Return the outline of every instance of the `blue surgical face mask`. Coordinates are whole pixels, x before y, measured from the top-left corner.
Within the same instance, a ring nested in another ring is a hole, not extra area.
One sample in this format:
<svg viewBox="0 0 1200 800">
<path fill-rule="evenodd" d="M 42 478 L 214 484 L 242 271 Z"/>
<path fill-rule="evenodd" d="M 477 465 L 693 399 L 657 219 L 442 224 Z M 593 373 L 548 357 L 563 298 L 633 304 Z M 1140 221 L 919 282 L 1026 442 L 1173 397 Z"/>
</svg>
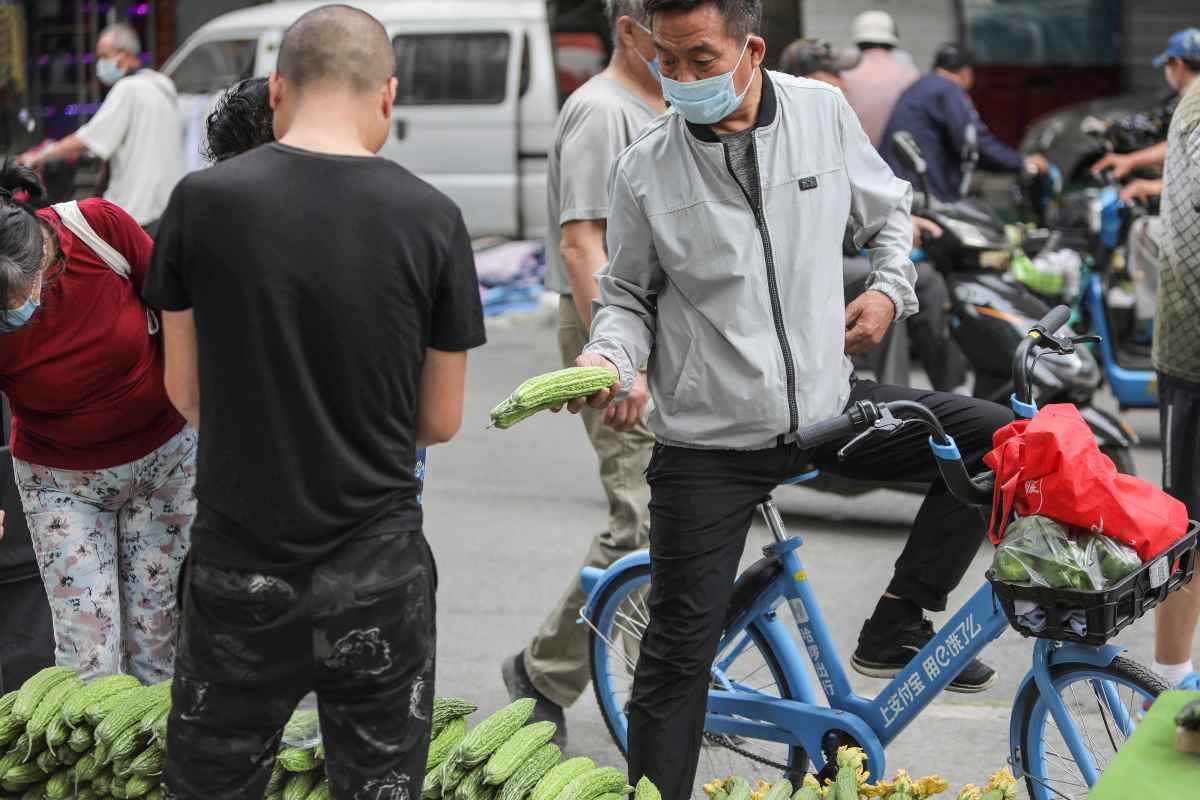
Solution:
<svg viewBox="0 0 1200 800">
<path fill-rule="evenodd" d="M 32 294 L 19 308 L 7 310 L 0 320 L 0 334 L 14 332 L 27 324 L 40 306 L 40 301 Z"/>
<path fill-rule="evenodd" d="M 657 79 L 661 79 L 660 68 L 660 58 L 657 53 L 652 61 L 647 60 L 641 55 L 640 51 L 635 50 L 638 56 L 643 62 L 653 77 Z M 643 30 L 647 34 L 652 36 L 652 30 L 641 23 L 634 20 L 634 24 Z"/>
<path fill-rule="evenodd" d="M 740 94 L 735 91 L 734 76 L 748 48 L 748 37 L 735 67 L 727 73 L 686 83 L 677 81 L 660 74 L 659 77 L 665 99 L 692 124 L 709 125 L 717 123 L 737 110 L 753 82 L 752 76 Z"/>
<path fill-rule="evenodd" d="M 118 66 L 117 58 L 101 58 L 96 61 L 96 75 L 98 80 L 109 87 L 125 76 L 125 70 Z"/>
</svg>

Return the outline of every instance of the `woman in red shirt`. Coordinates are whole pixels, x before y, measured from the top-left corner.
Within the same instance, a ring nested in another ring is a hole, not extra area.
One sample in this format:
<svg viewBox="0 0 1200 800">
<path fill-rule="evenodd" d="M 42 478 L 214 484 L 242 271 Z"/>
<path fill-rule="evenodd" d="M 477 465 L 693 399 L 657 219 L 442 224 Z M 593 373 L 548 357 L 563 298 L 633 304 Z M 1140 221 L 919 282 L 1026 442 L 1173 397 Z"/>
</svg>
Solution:
<svg viewBox="0 0 1200 800">
<path fill-rule="evenodd" d="M 53 613 L 57 664 L 76 666 L 84 676 L 124 671 L 150 682 L 170 677 L 174 660 L 175 586 L 195 511 L 194 484 L 196 435 L 168 401 L 164 386 L 162 349 L 140 297 L 153 245 L 139 225 L 119 207 L 98 198 L 79 202 L 83 218 L 100 240 L 95 249 L 71 231 L 52 207 L 38 211 L 11 199 L 11 193 L 23 189 L 34 202 L 44 194 L 38 178 L 27 168 L 9 163 L 0 172 L 0 386 L 12 405 L 12 448 L 18 488 Z M 129 267 L 128 276 L 109 265 L 122 257 Z"/>
</svg>

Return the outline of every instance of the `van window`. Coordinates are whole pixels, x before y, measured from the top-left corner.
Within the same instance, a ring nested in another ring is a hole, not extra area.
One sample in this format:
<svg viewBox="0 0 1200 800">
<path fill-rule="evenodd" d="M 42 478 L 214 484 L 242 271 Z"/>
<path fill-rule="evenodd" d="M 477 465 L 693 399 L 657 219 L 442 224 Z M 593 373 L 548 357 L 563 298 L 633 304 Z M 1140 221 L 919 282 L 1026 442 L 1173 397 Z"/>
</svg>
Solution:
<svg viewBox="0 0 1200 800">
<path fill-rule="evenodd" d="M 963 0 L 967 40 L 979 64 L 1016 66 L 1075 65 L 1119 65 L 1118 37 L 1115 32 L 1120 30 L 1121 11 L 1119 0 Z"/>
<path fill-rule="evenodd" d="M 179 63 L 170 76 L 180 94 L 209 94 L 223 90 L 242 80 L 253 76 L 257 49 L 257 39 L 239 39 L 207 42 L 196 47 Z"/>
<path fill-rule="evenodd" d="M 472 33 L 468 34 L 417 34 L 396 36 L 393 41 L 396 55 L 398 86 L 396 105 L 487 104 L 497 104 L 505 101 L 511 43 L 509 33 Z"/>
</svg>

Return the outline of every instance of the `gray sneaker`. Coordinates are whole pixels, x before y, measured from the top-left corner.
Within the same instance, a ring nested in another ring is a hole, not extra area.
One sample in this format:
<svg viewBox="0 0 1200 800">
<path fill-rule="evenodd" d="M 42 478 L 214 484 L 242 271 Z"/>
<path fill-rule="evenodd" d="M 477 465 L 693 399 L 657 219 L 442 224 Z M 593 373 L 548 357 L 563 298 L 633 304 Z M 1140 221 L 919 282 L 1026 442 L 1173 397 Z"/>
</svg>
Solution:
<svg viewBox="0 0 1200 800">
<path fill-rule="evenodd" d="M 556 731 L 552 741 L 562 749 L 566 749 L 567 737 L 564 709 L 540 693 L 530 679 L 524 665 L 524 650 L 505 660 L 502 666 L 502 677 L 511 701 L 523 698 L 534 698 L 536 703 L 528 723 L 550 721 L 556 724 Z"/>
</svg>

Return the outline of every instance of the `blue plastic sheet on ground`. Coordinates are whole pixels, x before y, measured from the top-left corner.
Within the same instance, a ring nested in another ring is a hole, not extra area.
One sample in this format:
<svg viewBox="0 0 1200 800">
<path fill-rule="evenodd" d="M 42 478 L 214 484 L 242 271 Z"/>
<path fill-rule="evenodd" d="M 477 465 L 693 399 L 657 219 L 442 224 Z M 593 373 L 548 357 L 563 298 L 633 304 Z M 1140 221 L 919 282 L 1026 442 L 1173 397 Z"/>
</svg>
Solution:
<svg viewBox="0 0 1200 800">
<path fill-rule="evenodd" d="M 475 256 L 476 268 L 480 284 L 481 299 L 485 316 L 495 316 L 511 313 L 526 313 L 537 309 L 539 298 L 545 291 L 543 280 L 545 271 L 545 243 L 541 241 L 489 241 L 476 244 Z"/>
</svg>

